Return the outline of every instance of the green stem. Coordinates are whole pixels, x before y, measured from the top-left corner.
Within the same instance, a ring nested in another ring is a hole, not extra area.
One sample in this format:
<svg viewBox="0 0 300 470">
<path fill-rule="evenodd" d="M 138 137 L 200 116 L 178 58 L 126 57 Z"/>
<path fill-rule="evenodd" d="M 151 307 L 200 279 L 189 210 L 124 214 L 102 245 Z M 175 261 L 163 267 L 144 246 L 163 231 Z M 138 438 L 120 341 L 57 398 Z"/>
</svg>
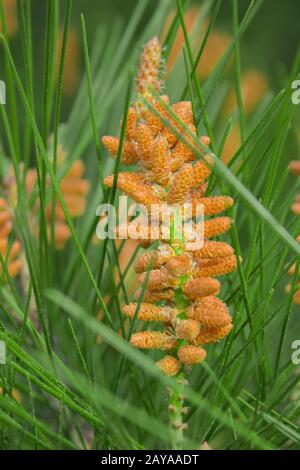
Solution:
<svg viewBox="0 0 300 470">
<path fill-rule="evenodd" d="M 183 415 L 187 409 L 184 406 L 184 388 L 187 382 L 183 365 L 175 378 L 180 387 L 179 391 L 172 388 L 168 388 L 169 399 L 168 406 L 169 424 L 173 434 L 172 446 L 172 450 L 178 450 L 182 449 L 184 441 L 184 431 L 187 427 L 187 424 L 183 422 Z M 186 306 L 186 300 L 181 289 L 186 280 L 184 275 L 180 283 L 179 287 L 176 291 L 175 296 L 175 307 L 178 311 L 182 312 Z M 182 245 L 184 241 L 182 233 L 178 234 L 173 220 L 171 221 L 170 234 L 170 246 L 174 249 L 175 253 L 181 252 L 181 248 L 174 246 L 174 240 L 182 239 Z"/>
<path fill-rule="evenodd" d="M 176 379 L 181 388 L 180 392 L 171 388 L 168 389 L 169 397 L 168 407 L 169 421 L 170 426 L 173 432 L 172 450 L 179 450 L 183 448 L 184 437 L 183 432 L 187 425 L 183 421 L 183 415 L 185 411 L 184 404 L 184 397 L 183 393 L 186 382 L 185 377 L 185 372 L 182 370 L 177 374 Z"/>
</svg>

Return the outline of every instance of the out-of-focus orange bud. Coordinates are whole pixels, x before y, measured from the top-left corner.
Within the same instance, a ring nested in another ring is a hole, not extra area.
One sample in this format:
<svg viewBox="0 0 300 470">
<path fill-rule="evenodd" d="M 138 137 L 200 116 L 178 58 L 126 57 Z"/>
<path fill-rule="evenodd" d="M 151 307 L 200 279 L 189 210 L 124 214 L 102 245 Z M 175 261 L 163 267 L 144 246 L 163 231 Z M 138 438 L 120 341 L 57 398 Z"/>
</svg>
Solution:
<svg viewBox="0 0 300 470">
<path fill-rule="evenodd" d="M 172 69 L 181 51 L 183 44 L 185 44 L 184 35 L 181 26 L 179 26 L 178 31 L 168 58 L 168 65 L 167 63 L 168 71 Z M 199 8 L 191 7 L 186 12 L 184 16 L 185 23 L 187 30 L 189 34 L 192 32 L 199 14 Z M 173 11 L 168 17 L 163 30 L 163 35 L 162 33 L 163 38 L 166 36 L 168 31 L 175 16 Z"/>
<path fill-rule="evenodd" d="M 55 245 L 57 249 L 61 249 L 65 246 L 66 241 L 70 239 L 71 235 L 68 225 L 64 222 L 60 221 L 56 221 L 55 224 Z M 47 227 L 49 239 L 51 235 L 51 226 Z"/>
<path fill-rule="evenodd" d="M 251 114 L 257 106 L 265 94 L 268 89 L 268 82 L 266 76 L 261 72 L 257 70 L 253 69 L 247 71 L 242 74 L 241 89 L 244 111 L 245 109 L 246 114 Z M 226 117 L 237 109 L 237 101 L 236 90 L 232 89 L 224 105 L 223 109 L 223 113 Z"/>
<path fill-rule="evenodd" d="M 17 7 L 16 0 L 3 0 L 3 5 L 5 20 L 7 34 L 8 38 L 13 36 L 17 33 L 18 29 Z M 4 29 L 0 18 L 0 32 L 2 33 Z"/>
<path fill-rule="evenodd" d="M 226 32 L 213 29 L 210 33 L 199 63 L 197 69 L 198 77 L 205 80 L 210 74 L 228 47 L 232 39 L 231 35 Z M 195 31 L 196 24 L 200 14 L 200 7 L 191 7 L 185 13 L 184 18 L 187 31 L 192 40 L 192 45 L 198 53 L 198 51 L 204 38 L 209 19 L 206 19 L 202 25 Z M 184 35 L 181 26 L 179 28 L 168 59 L 167 68 L 170 71 L 173 67 L 182 50 L 182 47 L 185 43 Z M 174 13 L 172 13 L 167 20 L 163 32 L 163 37 L 165 37 L 169 29 L 174 18 Z"/>
<path fill-rule="evenodd" d="M 19 403 L 21 403 L 22 399 L 21 401 L 21 396 L 20 392 L 16 389 L 13 389 L 12 392 L 12 397 Z M 0 394 L 3 394 L 3 389 L 4 388 L 0 387 Z"/>
<path fill-rule="evenodd" d="M 128 239 L 130 240 L 126 240 L 123 246 L 119 255 L 119 265 L 121 273 L 124 274 L 125 270 L 127 270 L 129 264 L 138 246 L 138 242 L 136 240 L 132 240 Z M 119 284 L 120 280 L 119 272 L 118 268 L 115 268 L 114 272 L 114 276 L 116 284 L 117 285 Z M 129 289 L 130 293 L 135 288 L 137 283 L 135 277 L 134 281 L 130 282 Z M 121 244 L 121 240 L 116 240 L 116 245 L 118 248 Z M 132 265 L 132 269 L 133 271 L 133 267 Z"/>
<path fill-rule="evenodd" d="M 62 93 L 66 96 L 70 96 L 74 94 L 74 93 L 78 87 L 80 79 L 80 50 L 78 37 L 76 32 L 74 28 L 69 28 L 68 35 L 63 78 Z M 60 62 L 62 47 L 64 29 L 62 26 L 59 31 L 57 46 L 56 74 L 56 80 L 58 80 L 58 76 L 59 72 Z"/>
<path fill-rule="evenodd" d="M 297 289 L 293 296 L 293 303 L 297 305 L 300 305 L 300 284 L 298 284 L 296 288 L 298 288 Z M 290 283 L 286 285 L 285 289 L 286 293 L 290 293 L 291 291 L 292 286 Z"/>
<path fill-rule="evenodd" d="M 105 314 L 103 309 L 101 307 L 97 315 L 97 319 L 99 322 L 103 321 Z M 97 346 L 103 342 L 103 340 L 102 336 L 98 335 L 97 334 L 96 341 Z M 103 299 L 105 305 L 107 306 L 109 302 L 110 297 L 109 295 L 105 295 Z"/>
<path fill-rule="evenodd" d="M 227 164 L 232 158 L 239 148 L 241 144 L 241 142 L 240 131 L 238 123 L 232 127 L 232 128 L 226 140 L 221 157 L 222 161 Z"/>
<path fill-rule="evenodd" d="M 290 162 L 289 167 L 292 174 L 296 176 L 300 176 L 300 160 L 294 160 Z"/>
<path fill-rule="evenodd" d="M 231 35 L 226 32 L 213 30 L 209 36 L 197 69 L 198 76 L 202 79 L 206 79 L 210 74 L 213 70 L 225 52 L 230 43 L 232 39 Z"/>
<path fill-rule="evenodd" d="M 18 240 L 12 241 L 9 239 L 13 226 L 13 214 L 8 206 L 6 201 L 4 198 L 0 198 L 0 251 L 3 262 L 6 264 L 7 271 L 11 278 L 15 277 L 19 274 L 22 267 L 23 263 L 20 257 L 21 251 L 21 246 Z M 2 274 L 3 268 L 2 261 L 0 264 L 0 274 Z"/>
</svg>

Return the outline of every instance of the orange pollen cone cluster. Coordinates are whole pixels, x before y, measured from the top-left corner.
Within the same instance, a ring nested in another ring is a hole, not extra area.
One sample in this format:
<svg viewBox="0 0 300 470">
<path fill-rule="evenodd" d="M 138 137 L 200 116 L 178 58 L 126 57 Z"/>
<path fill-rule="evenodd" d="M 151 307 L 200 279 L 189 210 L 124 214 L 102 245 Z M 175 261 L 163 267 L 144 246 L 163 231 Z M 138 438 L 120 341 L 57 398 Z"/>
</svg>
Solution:
<svg viewBox="0 0 300 470">
<path fill-rule="evenodd" d="M 2 17 L 0 20 L 0 33 L 4 33 L 5 30 L 7 32 L 6 33 L 9 38 L 14 36 L 17 33 L 18 29 L 18 23 L 17 4 L 17 0 L 4 0 L 2 1 L 3 7 L 3 12 L 5 20 L 5 28 L 2 22 Z"/>
<path fill-rule="evenodd" d="M 71 166 L 68 172 L 61 180 L 60 187 L 66 206 L 72 219 L 80 217 L 85 213 L 86 207 L 86 198 L 90 188 L 90 184 L 83 176 L 85 169 L 84 163 L 80 160 L 76 160 Z M 66 242 L 71 236 L 69 228 L 67 224 L 64 212 L 58 200 L 57 199 L 55 210 L 55 245 L 58 249 L 63 248 Z M 50 235 L 52 204 L 46 208 L 46 214 L 48 225 L 49 237 Z"/>
<path fill-rule="evenodd" d="M 12 232 L 13 226 L 13 215 L 6 202 L 4 198 L 0 198 L 0 249 L 1 257 L 0 272 L 2 276 L 5 271 L 5 267 L 9 275 L 12 278 L 16 277 L 19 273 L 22 267 L 21 250 L 21 245 L 18 240 L 12 241 L 10 238 Z"/>
<path fill-rule="evenodd" d="M 204 220 L 204 244 L 195 250 L 190 249 L 186 235 L 179 239 L 175 237 L 150 239 L 149 243 L 156 241 L 156 248 L 143 254 L 135 263 L 139 287 L 135 294 L 136 303 L 123 306 L 123 313 L 127 318 L 160 324 L 160 330 L 139 331 L 133 334 L 130 342 L 136 348 L 168 351 L 168 355 L 157 361 L 157 366 L 168 375 L 177 375 L 185 365 L 190 366 L 198 364 L 205 359 L 206 355 L 203 345 L 221 340 L 229 333 L 232 327 L 231 316 L 227 307 L 217 296 L 220 291 L 220 282 L 214 277 L 224 275 L 236 269 L 236 257 L 231 246 L 224 242 L 209 240 L 229 230 L 232 222 L 230 218 L 217 215 L 233 205 L 233 199 L 227 196 L 205 196 L 213 159 L 205 153 L 201 160 L 177 137 L 182 134 L 189 143 L 191 137 L 186 128 L 196 136 L 196 132 L 191 102 L 186 101 L 177 103 L 169 107 L 169 98 L 165 95 L 160 98 L 150 92 L 159 91 L 158 76 L 161 52 L 158 40 L 154 37 L 144 48 L 137 77 L 137 102 L 144 96 L 151 104 L 150 109 L 134 103 L 128 113 L 126 136 L 122 151 L 122 164 L 138 164 L 138 172 L 119 172 L 116 187 L 135 201 L 149 207 L 153 204 L 162 204 L 168 207 L 190 203 L 195 209 L 198 203 L 204 205 L 204 216 L 218 216 Z M 118 153 L 119 141 L 117 137 L 106 136 L 101 139 L 104 146 L 114 157 Z M 113 188 L 114 176 L 110 175 L 103 180 L 106 187 Z M 150 237 L 148 227 L 140 225 L 140 233 L 146 239 Z M 202 135 L 201 140 L 207 147 L 210 143 L 209 138 Z M 164 117 L 162 121 L 152 108 Z M 172 130 L 165 121 L 177 131 Z M 118 226 L 117 234 L 122 230 Z M 192 217 L 197 212 L 193 209 Z"/>
<path fill-rule="evenodd" d="M 290 162 L 289 168 L 292 174 L 296 176 L 300 176 L 300 160 L 295 160 Z M 295 305 L 300 305 L 300 280 L 298 279 L 295 287 L 295 291 L 293 295 L 293 301 Z M 300 193 L 296 197 L 294 202 L 291 207 L 291 211 L 298 217 L 300 214 Z M 296 268 L 296 264 L 293 264 L 288 271 L 288 276 L 294 276 Z M 289 293 L 292 288 L 292 284 L 288 283 L 286 287 L 286 292 Z M 300 235 L 296 236 L 296 241 L 300 243 Z M 299 277 L 299 272 L 297 274 Z"/>
<path fill-rule="evenodd" d="M 90 188 L 90 183 L 83 177 L 85 170 L 84 163 L 80 160 L 76 160 L 71 166 L 67 173 L 63 176 L 60 182 L 60 188 L 67 208 L 72 219 L 78 218 L 83 215 L 86 209 L 86 198 Z M 57 249 L 63 248 L 66 242 L 70 239 L 71 235 L 68 225 L 66 221 L 65 215 L 60 203 L 57 198 L 55 206 L 55 219 L 54 227 L 55 245 Z M 12 168 L 10 174 L 6 180 L 5 184 L 8 195 L 8 199 L 11 205 L 16 205 L 16 182 Z M 37 186 L 37 172 L 34 168 L 27 170 L 26 179 L 26 188 L 28 194 L 32 194 Z M 40 205 L 37 198 L 31 213 L 31 221 L 34 235 L 38 235 L 39 223 Z M 47 229 L 49 240 L 51 236 L 51 226 L 53 206 L 51 199 L 45 209 L 45 214 L 47 225 Z M 57 155 L 59 169 L 62 165 L 64 158 L 62 147 L 59 144 Z M 50 187 L 50 180 L 47 180 L 47 188 Z"/>
</svg>

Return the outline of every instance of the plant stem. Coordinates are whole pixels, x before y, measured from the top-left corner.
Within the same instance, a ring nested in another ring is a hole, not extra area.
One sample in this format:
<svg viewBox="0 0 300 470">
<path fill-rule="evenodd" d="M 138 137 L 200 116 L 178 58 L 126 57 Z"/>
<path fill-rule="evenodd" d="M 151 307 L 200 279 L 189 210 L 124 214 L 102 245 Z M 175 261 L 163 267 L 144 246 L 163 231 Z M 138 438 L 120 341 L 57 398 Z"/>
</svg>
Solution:
<svg viewBox="0 0 300 470">
<path fill-rule="evenodd" d="M 169 400 L 168 406 L 169 422 L 170 427 L 173 434 L 172 446 L 172 450 L 178 450 L 182 449 L 184 440 L 183 431 L 187 428 L 187 424 L 183 423 L 184 403 L 184 394 L 183 396 L 184 387 L 187 382 L 185 376 L 185 372 L 182 366 L 175 378 L 177 382 L 180 386 L 180 390 L 175 390 L 171 388 L 168 388 Z M 184 237 L 177 229 L 173 219 L 171 222 L 170 233 L 170 246 L 174 249 L 175 253 L 181 252 L 181 246 L 180 248 L 174 244 L 174 240 L 181 240 L 184 244 Z M 182 288 L 182 282 L 175 296 L 175 308 L 181 311 L 186 305 L 186 301 L 183 295 Z"/>
<path fill-rule="evenodd" d="M 173 433 L 172 450 L 178 450 L 182 449 L 183 444 L 184 440 L 183 432 L 187 425 L 183 423 L 184 403 L 184 397 L 183 393 L 184 387 L 186 383 L 185 377 L 185 373 L 182 369 L 176 376 L 177 383 L 181 385 L 181 391 L 179 392 L 171 388 L 168 388 L 169 398 L 168 409 L 169 419 L 169 423 Z"/>
</svg>

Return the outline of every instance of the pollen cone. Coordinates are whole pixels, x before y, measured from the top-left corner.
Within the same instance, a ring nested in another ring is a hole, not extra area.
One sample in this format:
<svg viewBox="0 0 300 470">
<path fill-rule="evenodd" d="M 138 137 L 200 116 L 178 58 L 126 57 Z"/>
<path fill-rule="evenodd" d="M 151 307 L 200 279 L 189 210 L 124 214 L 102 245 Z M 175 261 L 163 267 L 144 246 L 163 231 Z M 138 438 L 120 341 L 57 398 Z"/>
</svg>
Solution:
<svg viewBox="0 0 300 470">
<path fill-rule="evenodd" d="M 190 366 L 197 365 L 206 358 L 206 351 L 200 346 L 218 341 L 230 333 L 232 326 L 231 317 L 228 307 L 217 297 L 221 289 L 221 282 L 215 277 L 227 274 L 236 269 L 237 260 L 233 249 L 228 243 L 211 239 L 226 233 L 233 221 L 225 215 L 218 216 L 235 203 L 230 196 L 214 195 L 206 196 L 209 178 L 213 169 L 213 158 L 206 150 L 200 160 L 193 152 L 195 139 L 199 139 L 207 148 L 211 143 L 207 136 L 197 137 L 191 102 L 183 101 L 170 105 L 168 95 L 159 96 L 161 89 L 161 47 L 156 37 L 147 43 L 142 53 L 136 81 L 136 100 L 129 109 L 121 164 L 137 164 L 131 171 L 120 171 L 116 182 L 117 188 L 136 202 L 145 205 L 149 211 L 145 221 L 133 220 L 135 230 L 129 233 L 130 238 L 138 238 L 149 250 L 138 258 L 134 265 L 138 287 L 134 294 L 134 302 L 121 308 L 125 317 L 147 323 L 145 330 L 133 333 L 130 342 L 132 346 L 141 349 L 169 351 L 168 355 L 163 355 L 155 364 L 167 375 L 176 376 Z M 192 206 L 191 216 L 192 226 L 199 229 L 195 215 L 198 203 L 204 207 L 204 218 L 202 224 L 204 231 L 204 242 L 195 249 L 191 245 L 192 233 L 180 232 L 175 216 L 179 213 L 186 203 Z M 104 136 L 102 140 L 104 146 L 114 157 L 119 151 L 119 137 Z M 109 188 L 114 188 L 114 174 L 104 178 L 104 184 Z M 125 227 L 121 222 L 115 231 L 119 237 Z M 155 217 L 151 217 L 154 205 L 162 209 Z M 147 330 L 148 322 L 157 323 L 156 330 Z M 163 217 L 169 215 L 166 232 Z M 155 220 L 157 230 L 153 231 L 152 220 Z"/>
</svg>

